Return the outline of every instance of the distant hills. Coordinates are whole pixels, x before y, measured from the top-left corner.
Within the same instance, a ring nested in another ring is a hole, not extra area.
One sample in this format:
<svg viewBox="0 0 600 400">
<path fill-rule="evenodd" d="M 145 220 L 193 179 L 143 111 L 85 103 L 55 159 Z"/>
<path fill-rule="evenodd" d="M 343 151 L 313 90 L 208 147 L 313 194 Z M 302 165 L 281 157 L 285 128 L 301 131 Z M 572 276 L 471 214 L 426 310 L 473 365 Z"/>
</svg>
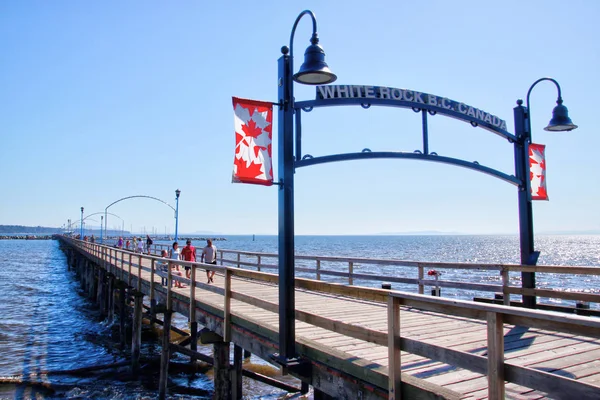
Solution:
<svg viewBox="0 0 600 400">
<path fill-rule="evenodd" d="M 36 235 L 49 235 L 57 233 L 63 233 L 65 229 L 57 227 L 52 227 L 13 225 L 0 225 L 0 235 L 19 235 L 23 234 Z M 426 231 L 387 232 L 382 232 L 374 235 L 453 235 L 470 235 L 469 233 L 448 231 L 442 231 L 428 230 Z M 600 234 L 600 229 L 593 229 L 590 230 L 539 231 L 535 233 L 542 235 L 596 235 Z M 190 235 L 221 236 L 226 235 L 219 232 L 207 231 L 195 231 Z M 123 233 L 126 235 L 131 235 L 128 231 L 122 232 L 109 230 L 108 235 L 119 235 Z M 90 234 L 99 235 L 99 230 L 92 230 L 86 229 L 86 234 Z M 78 232 L 79 227 L 74 230 Z"/>
<path fill-rule="evenodd" d="M 58 227 L 49 227 L 35 226 L 37 227 L 18 225 L 0 225 L 0 235 L 51 235 L 53 234 L 64 233 L 65 229 Z M 86 234 L 93 234 L 99 236 L 100 230 L 92 230 L 86 229 Z M 115 231 L 109 230 L 107 235 L 116 235 L 121 234 L 121 231 Z M 80 232 L 78 227 L 74 229 L 75 233 Z M 128 234 L 127 230 L 125 233 Z"/>
<path fill-rule="evenodd" d="M 0 225 L 0 234 L 29 234 L 40 235 L 38 234 L 47 235 L 51 234 L 60 233 L 64 231 L 60 228 L 38 226 L 36 227 L 17 225 Z"/>
</svg>

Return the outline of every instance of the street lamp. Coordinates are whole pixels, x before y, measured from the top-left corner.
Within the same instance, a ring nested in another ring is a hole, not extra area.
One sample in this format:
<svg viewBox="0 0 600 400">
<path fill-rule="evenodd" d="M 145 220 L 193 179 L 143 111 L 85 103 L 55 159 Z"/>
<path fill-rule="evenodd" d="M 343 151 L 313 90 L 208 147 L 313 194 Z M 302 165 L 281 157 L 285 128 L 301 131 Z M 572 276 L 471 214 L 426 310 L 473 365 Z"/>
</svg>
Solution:
<svg viewBox="0 0 600 400">
<path fill-rule="evenodd" d="M 553 111 L 553 116 L 545 130 L 550 131 L 570 131 L 578 127 L 572 122 L 568 115 L 568 110 L 562 103 L 561 88 L 557 81 L 551 78 L 541 78 L 534 82 L 528 90 L 526 98 L 526 107 L 524 107 L 522 99 L 517 101 L 517 105 L 514 109 L 515 127 L 515 134 L 517 138 L 515 142 L 515 166 L 517 178 L 522 182 L 518 192 L 519 223 L 520 239 L 520 260 L 522 265 L 536 265 L 540 252 L 534 250 L 533 216 L 530 178 L 529 145 L 532 140 L 530 100 L 531 91 L 537 84 L 543 81 L 550 81 L 555 84 L 558 91 L 557 105 Z M 522 272 L 522 288 L 535 289 L 535 272 Z M 523 296 L 523 305 L 528 308 L 536 308 L 536 296 Z"/>
<path fill-rule="evenodd" d="M 83 240 L 83 219 L 84 207 L 81 207 L 81 213 L 80 230 L 80 240 Z"/>
<path fill-rule="evenodd" d="M 338 78 L 331 72 L 324 60 L 325 54 L 322 47 L 318 43 L 317 24 L 315 16 L 310 10 L 304 10 L 297 18 L 291 31 L 289 47 L 285 46 L 281 48 L 282 55 L 278 61 L 278 96 L 279 100 L 278 123 L 278 165 L 280 177 L 278 199 L 278 215 L 279 222 L 278 237 L 279 261 L 279 354 L 273 355 L 277 362 L 285 366 L 290 365 L 292 360 L 295 356 L 295 308 L 294 243 L 294 132 L 293 123 L 294 109 L 293 80 L 299 83 L 312 85 L 327 84 L 333 82 Z M 293 41 L 296 28 L 300 20 L 305 15 L 309 15 L 312 20 L 312 36 L 310 40 L 311 44 L 305 52 L 305 59 L 298 73 L 293 74 Z"/>
<path fill-rule="evenodd" d="M 175 220 L 175 241 L 179 240 L 178 239 L 178 204 L 181 191 L 178 188 L 175 192 L 176 196 L 176 201 Z"/>
<path fill-rule="evenodd" d="M 104 216 L 101 215 L 101 219 L 100 228 L 101 232 L 99 233 L 101 233 L 100 238 L 100 243 L 103 244 L 103 222 Z"/>
</svg>

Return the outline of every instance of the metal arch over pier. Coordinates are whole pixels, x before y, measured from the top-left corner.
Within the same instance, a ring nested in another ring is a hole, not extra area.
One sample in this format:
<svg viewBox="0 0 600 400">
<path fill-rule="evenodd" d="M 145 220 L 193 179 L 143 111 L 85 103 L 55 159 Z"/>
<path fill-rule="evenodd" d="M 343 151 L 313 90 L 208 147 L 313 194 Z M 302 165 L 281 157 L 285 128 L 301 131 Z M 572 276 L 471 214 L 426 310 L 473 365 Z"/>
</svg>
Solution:
<svg viewBox="0 0 600 400">
<path fill-rule="evenodd" d="M 484 173 L 505 181 L 516 186 L 520 186 L 520 181 L 513 175 L 509 175 L 485 166 L 483 166 L 476 162 L 469 162 L 462 160 L 449 157 L 441 156 L 434 154 L 424 154 L 416 152 L 412 153 L 404 152 L 372 152 L 363 150 L 362 152 L 341 154 L 317 157 L 306 156 L 301 160 L 295 162 L 295 167 L 297 168 L 332 162 L 356 160 L 377 159 L 391 159 L 395 158 L 402 159 L 412 159 L 449 164 L 462 167 Z"/>
<path fill-rule="evenodd" d="M 335 97 L 336 88 L 343 87 L 347 94 L 354 88 L 371 88 L 362 90 L 366 93 L 371 90 L 374 96 L 380 96 L 381 87 L 348 85 L 317 86 L 317 97 L 327 91 L 332 97 L 294 103 L 295 125 L 295 154 L 294 167 L 297 168 L 324 163 L 357 160 L 392 158 L 417 159 L 416 160 L 438 162 L 458 166 L 487 174 L 517 186 L 524 186 L 523 180 L 494 169 L 481 165 L 476 161 L 468 161 L 450 157 L 440 156 L 436 153 L 429 153 L 428 124 L 428 114 L 433 116 L 438 114 L 460 120 L 468 123 L 474 128 L 480 127 L 504 138 L 513 143 L 517 141 L 516 136 L 501 128 L 506 126 L 506 122 L 488 113 L 462 103 L 425 93 L 401 89 L 385 88 L 388 92 L 393 89 L 402 92 L 418 93 L 424 99 L 420 102 L 401 100 L 396 100 L 391 98 Z M 302 149 L 301 112 L 311 112 L 314 108 L 334 106 L 360 106 L 365 109 L 375 106 L 395 107 L 409 109 L 422 114 L 423 150 L 417 150 L 413 153 L 408 152 L 372 151 L 366 149 L 359 153 L 347 153 L 314 157 L 310 155 L 302 155 Z M 440 105 L 429 104 L 432 97 Z M 490 121 L 497 121 L 495 125 Z"/>
<path fill-rule="evenodd" d="M 128 196 L 117 200 L 110 204 L 105 208 L 104 219 L 105 227 L 104 232 L 106 232 L 107 226 L 107 215 L 111 213 L 106 212 L 110 207 L 122 201 L 134 198 L 146 198 L 157 201 L 163 204 L 164 204 L 170 208 L 175 212 L 175 216 L 173 217 L 177 218 L 177 212 L 176 208 L 175 208 L 166 202 L 158 198 L 146 195 L 134 195 L 132 196 Z M 103 242 L 103 237 L 101 239 Z"/>
</svg>

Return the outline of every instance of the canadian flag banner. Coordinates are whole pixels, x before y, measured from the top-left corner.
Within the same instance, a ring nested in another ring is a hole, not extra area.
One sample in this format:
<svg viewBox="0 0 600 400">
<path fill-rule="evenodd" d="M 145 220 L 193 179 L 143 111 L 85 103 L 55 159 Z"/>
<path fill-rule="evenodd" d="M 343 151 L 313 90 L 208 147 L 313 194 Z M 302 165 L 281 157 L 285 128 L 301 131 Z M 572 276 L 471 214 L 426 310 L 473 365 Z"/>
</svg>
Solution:
<svg viewBox="0 0 600 400">
<path fill-rule="evenodd" d="M 235 135 L 236 141 L 232 182 L 258 184 L 269 186 L 273 184 L 272 151 L 272 129 L 273 107 L 271 103 L 233 97 Z"/>
<path fill-rule="evenodd" d="M 529 147 L 530 183 L 531 189 L 531 196 L 532 200 L 548 200 L 546 184 L 546 173 L 545 150 L 545 145 L 535 144 L 531 143 Z"/>
</svg>

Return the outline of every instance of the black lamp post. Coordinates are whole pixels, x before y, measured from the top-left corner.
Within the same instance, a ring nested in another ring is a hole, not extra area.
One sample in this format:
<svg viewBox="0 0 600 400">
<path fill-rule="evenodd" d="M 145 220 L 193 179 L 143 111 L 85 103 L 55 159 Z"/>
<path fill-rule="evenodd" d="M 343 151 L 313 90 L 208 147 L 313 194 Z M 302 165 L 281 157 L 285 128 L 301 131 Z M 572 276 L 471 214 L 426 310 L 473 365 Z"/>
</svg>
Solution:
<svg viewBox="0 0 600 400">
<path fill-rule="evenodd" d="M 274 355 L 275 359 L 286 367 L 295 356 L 295 308 L 294 241 L 294 130 L 293 125 L 294 107 L 293 80 L 301 84 L 318 85 L 334 82 L 337 78 L 329 69 L 324 59 L 325 54 L 319 43 L 316 20 L 314 14 L 308 10 L 304 10 L 297 18 L 291 31 L 289 48 L 285 46 L 281 48 L 282 55 L 278 61 L 278 96 L 279 100 L 278 123 L 278 163 L 280 178 L 278 200 L 279 296 L 279 354 Z M 298 73 L 293 74 L 293 41 L 296 28 L 300 20 L 304 15 L 308 15 L 312 18 L 313 32 L 310 40 L 311 44 L 305 52 L 305 60 Z"/>
<path fill-rule="evenodd" d="M 175 192 L 176 196 L 176 201 L 175 218 L 176 222 L 175 227 L 175 239 L 173 240 L 177 241 L 178 239 L 178 203 L 181 191 L 178 188 Z"/>
<path fill-rule="evenodd" d="M 517 101 L 517 105 L 514 109 L 515 127 L 515 134 L 517 138 L 514 149 L 515 153 L 515 164 L 516 176 L 522 183 L 519 188 L 518 195 L 520 241 L 520 261 L 522 265 L 536 265 L 540 253 L 534 250 L 533 218 L 530 179 L 529 148 L 531 141 L 531 124 L 530 95 L 533 88 L 542 81 L 550 81 L 554 83 L 558 91 L 557 105 L 553 111 L 553 116 L 545 130 L 550 131 L 570 131 L 577 128 L 572 122 L 568 115 L 568 110 L 562 103 L 561 89 L 557 81 L 551 78 L 541 78 L 534 82 L 528 90 L 526 98 L 526 107 L 524 107 L 522 99 Z M 535 272 L 522 272 L 522 288 L 535 289 Z M 536 308 L 536 296 L 523 296 L 523 305 L 528 308 Z"/>
<path fill-rule="evenodd" d="M 84 207 L 81 207 L 81 213 L 80 230 L 80 240 L 83 240 L 83 219 Z"/>
</svg>

